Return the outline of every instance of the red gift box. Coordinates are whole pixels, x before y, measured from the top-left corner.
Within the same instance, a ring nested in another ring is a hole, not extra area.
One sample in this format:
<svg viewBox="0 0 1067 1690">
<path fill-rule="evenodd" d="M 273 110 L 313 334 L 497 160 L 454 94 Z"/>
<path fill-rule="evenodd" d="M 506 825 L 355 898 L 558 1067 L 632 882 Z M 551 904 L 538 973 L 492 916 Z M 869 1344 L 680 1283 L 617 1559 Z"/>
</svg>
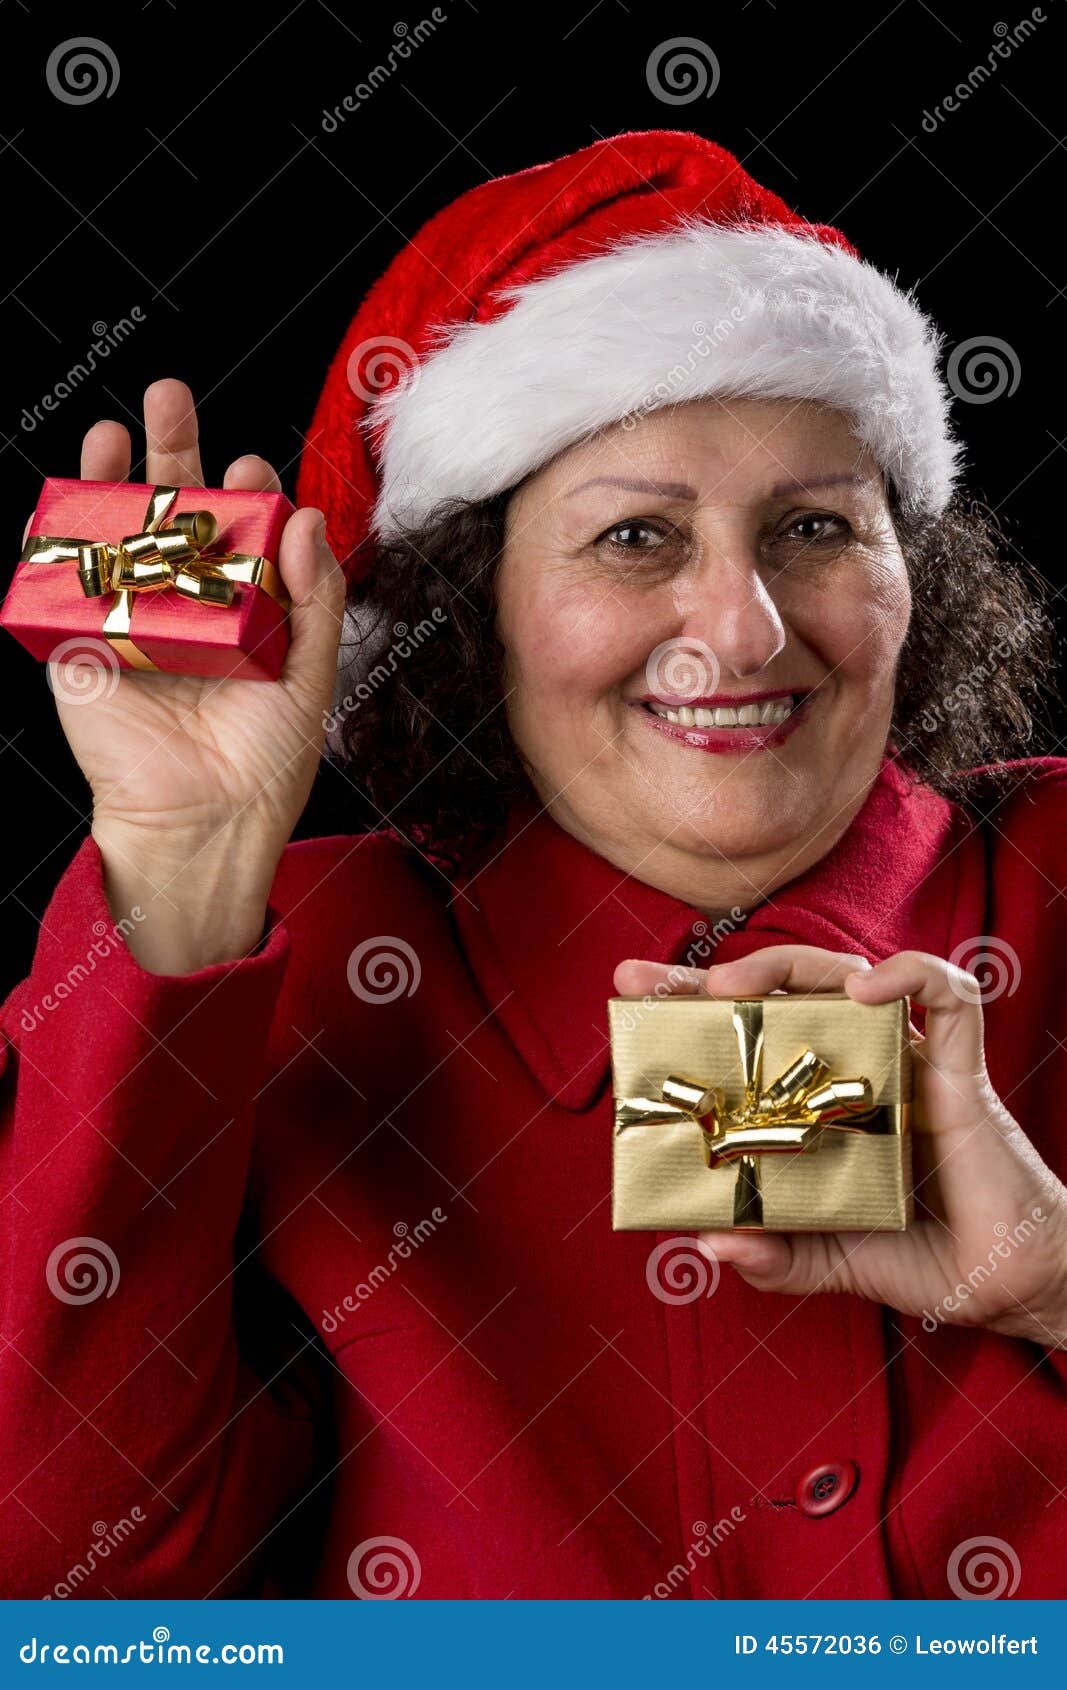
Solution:
<svg viewBox="0 0 1067 1690">
<path fill-rule="evenodd" d="M 196 676 L 277 680 L 289 642 L 286 600 L 276 566 L 282 530 L 294 506 L 280 493 L 46 478 L 30 527 L 20 563 L 0 614 L 0 621 L 34 657 L 44 661 L 95 655 L 123 668 L 150 669 Z"/>
</svg>

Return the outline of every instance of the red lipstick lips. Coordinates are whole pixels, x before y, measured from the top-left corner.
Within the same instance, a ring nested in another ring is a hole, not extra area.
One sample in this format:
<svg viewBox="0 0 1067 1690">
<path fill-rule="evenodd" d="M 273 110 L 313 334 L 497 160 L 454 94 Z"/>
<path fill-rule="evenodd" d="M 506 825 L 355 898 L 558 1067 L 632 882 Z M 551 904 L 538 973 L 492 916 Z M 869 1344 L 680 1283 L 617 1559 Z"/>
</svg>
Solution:
<svg viewBox="0 0 1067 1690">
<path fill-rule="evenodd" d="M 717 755 L 742 755 L 779 746 L 803 725 L 809 714 L 813 694 L 797 689 L 778 689 L 740 694 L 715 694 L 706 698 L 674 700 L 663 696 L 639 701 L 636 706 L 653 729 L 693 749 Z M 798 701 L 783 719 L 737 725 L 684 723 L 670 720 L 656 711 L 689 712 L 723 710 L 737 711 L 747 705 L 761 708 L 793 699 Z"/>
</svg>

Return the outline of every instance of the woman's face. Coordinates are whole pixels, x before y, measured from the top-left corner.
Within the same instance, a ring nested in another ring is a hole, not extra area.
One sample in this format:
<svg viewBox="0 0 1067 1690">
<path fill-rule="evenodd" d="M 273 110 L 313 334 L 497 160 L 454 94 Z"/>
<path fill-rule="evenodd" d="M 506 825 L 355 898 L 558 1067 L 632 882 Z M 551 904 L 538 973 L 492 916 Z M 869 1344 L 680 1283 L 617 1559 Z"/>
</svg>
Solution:
<svg viewBox="0 0 1067 1690">
<path fill-rule="evenodd" d="M 568 449 L 521 486 L 510 501 L 498 589 L 498 629 L 507 654 L 507 710 L 511 731 L 541 798 L 561 825 L 627 871 L 706 908 L 750 903 L 816 861 L 848 826 L 876 773 L 891 721 L 896 665 L 911 611 L 908 582 L 879 471 L 841 413 L 815 404 L 784 400 L 702 400 L 647 416 Z"/>
</svg>

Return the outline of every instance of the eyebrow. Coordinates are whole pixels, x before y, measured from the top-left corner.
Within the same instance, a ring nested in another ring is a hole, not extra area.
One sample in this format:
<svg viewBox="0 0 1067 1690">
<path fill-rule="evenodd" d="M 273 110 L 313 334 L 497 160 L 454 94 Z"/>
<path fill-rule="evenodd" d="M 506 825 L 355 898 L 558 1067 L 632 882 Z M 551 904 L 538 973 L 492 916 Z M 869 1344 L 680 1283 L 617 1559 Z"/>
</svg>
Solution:
<svg viewBox="0 0 1067 1690">
<path fill-rule="evenodd" d="M 695 490 L 686 484 L 676 483 L 659 483 L 649 480 L 602 476 L 590 479 L 568 492 L 565 496 L 569 498 L 590 487 L 603 486 L 647 494 L 680 499 L 695 499 L 697 495 Z"/>
<path fill-rule="evenodd" d="M 661 483 L 646 479 L 599 476 L 586 481 L 569 491 L 564 497 L 571 498 L 591 487 L 600 486 L 663 497 L 694 500 L 698 496 L 695 490 L 687 484 L 669 482 Z M 779 497 L 789 493 L 836 485 L 863 486 L 872 478 L 860 476 L 850 472 L 815 476 L 808 478 L 791 478 L 776 485 L 770 492 L 770 497 Z"/>
</svg>

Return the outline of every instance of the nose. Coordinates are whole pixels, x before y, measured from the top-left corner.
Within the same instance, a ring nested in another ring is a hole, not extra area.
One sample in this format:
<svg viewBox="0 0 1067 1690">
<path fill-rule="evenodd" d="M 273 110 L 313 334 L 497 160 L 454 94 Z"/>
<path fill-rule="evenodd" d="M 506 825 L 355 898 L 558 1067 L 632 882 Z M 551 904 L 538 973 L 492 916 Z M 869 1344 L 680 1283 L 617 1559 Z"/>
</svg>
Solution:
<svg viewBox="0 0 1067 1690">
<path fill-rule="evenodd" d="M 735 550 L 709 549 L 699 568 L 690 575 L 684 587 L 679 586 L 680 607 L 684 616 L 684 634 L 708 645 L 715 654 L 724 674 L 740 679 L 756 676 L 781 653 L 787 640 L 785 623 L 755 561 Z"/>
</svg>

